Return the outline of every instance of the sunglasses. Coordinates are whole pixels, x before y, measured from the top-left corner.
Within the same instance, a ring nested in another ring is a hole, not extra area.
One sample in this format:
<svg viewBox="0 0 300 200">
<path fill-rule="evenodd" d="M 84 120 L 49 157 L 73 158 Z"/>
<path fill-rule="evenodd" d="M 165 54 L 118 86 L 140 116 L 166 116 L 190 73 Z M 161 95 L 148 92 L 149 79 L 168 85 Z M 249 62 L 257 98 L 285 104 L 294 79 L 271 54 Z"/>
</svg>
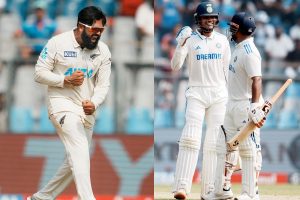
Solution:
<svg viewBox="0 0 300 200">
<path fill-rule="evenodd" d="M 98 32 L 102 33 L 103 32 L 105 28 L 103 27 L 95 27 L 88 25 L 87 25 L 83 23 L 80 22 L 78 23 L 86 27 L 90 33 L 98 33 Z"/>
</svg>

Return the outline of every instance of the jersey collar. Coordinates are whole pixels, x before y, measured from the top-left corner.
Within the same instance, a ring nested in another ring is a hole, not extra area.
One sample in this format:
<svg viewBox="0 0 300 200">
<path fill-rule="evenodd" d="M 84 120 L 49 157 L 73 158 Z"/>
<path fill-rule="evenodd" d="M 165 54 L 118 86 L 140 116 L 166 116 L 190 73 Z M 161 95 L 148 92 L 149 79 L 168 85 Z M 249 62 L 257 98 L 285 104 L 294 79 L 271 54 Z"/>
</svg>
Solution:
<svg viewBox="0 0 300 200">
<path fill-rule="evenodd" d="M 207 39 L 214 39 L 215 35 L 215 31 L 213 31 L 210 37 L 205 36 L 201 34 L 198 30 L 197 28 L 196 31 L 197 34 L 202 40 Z"/>
</svg>

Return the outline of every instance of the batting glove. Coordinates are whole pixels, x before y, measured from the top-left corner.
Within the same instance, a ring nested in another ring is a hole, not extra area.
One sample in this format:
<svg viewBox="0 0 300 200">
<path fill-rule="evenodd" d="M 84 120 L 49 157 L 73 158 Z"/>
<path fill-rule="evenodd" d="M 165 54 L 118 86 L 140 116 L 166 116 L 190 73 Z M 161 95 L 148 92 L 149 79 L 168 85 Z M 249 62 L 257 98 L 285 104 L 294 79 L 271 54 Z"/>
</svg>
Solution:
<svg viewBox="0 0 300 200">
<path fill-rule="evenodd" d="M 183 26 L 177 34 L 176 39 L 176 40 L 178 43 L 179 44 L 182 46 L 184 45 L 186 40 L 190 37 L 192 33 L 192 29 L 188 26 L 184 26 L 184 28 Z"/>
<path fill-rule="evenodd" d="M 252 120 L 256 126 L 260 128 L 263 124 L 265 119 L 265 114 L 262 110 L 259 103 L 252 103 L 251 102 L 249 115 Z"/>
</svg>

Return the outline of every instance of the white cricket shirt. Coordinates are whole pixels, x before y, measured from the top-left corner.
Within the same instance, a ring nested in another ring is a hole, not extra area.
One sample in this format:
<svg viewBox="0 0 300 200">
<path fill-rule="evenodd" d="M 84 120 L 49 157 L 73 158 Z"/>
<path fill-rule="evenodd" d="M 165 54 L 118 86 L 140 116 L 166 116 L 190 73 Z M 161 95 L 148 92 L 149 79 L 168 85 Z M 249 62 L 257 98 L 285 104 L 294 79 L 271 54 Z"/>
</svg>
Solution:
<svg viewBox="0 0 300 200">
<path fill-rule="evenodd" d="M 229 99 L 234 100 L 246 100 L 252 98 L 252 77 L 257 76 L 262 76 L 261 69 L 261 58 L 260 54 L 255 45 L 252 37 L 237 44 L 232 54 L 232 55 L 229 67 L 229 72 L 228 89 Z"/>
<path fill-rule="evenodd" d="M 211 36 L 209 37 L 202 35 L 196 30 L 186 42 L 185 46 L 181 46 L 178 44 L 171 61 L 171 66 L 173 70 L 179 70 L 182 66 L 185 59 L 187 56 L 187 64 L 189 75 L 189 86 L 200 86 L 209 87 L 222 86 L 226 85 L 226 82 L 230 57 L 231 53 L 229 43 L 225 36 L 217 32 L 213 31 Z"/>
<path fill-rule="evenodd" d="M 76 40 L 73 30 L 57 35 L 50 39 L 42 51 L 35 67 L 35 81 L 48 86 L 48 108 L 49 114 L 52 114 L 64 111 L 68 111 L 78 114 L 91 123 L 94 124 L 94 115 L 85 115 L 83 110 L 82 103 L 83 100 L 91 100 L 94 104 L 96 108 L 103 102 L 108 91 L 110 84 L 109 78 L 111 71 L 111 54 L 106 44 L 100 41 L 99 40 L 98 45 L 94 50 L 82 49 Z M 85 76 L 83 84 L 80 86 L 64 86 L 64 76 L 70 76 L 75 70 L 81 70 Z"/>
</svg>

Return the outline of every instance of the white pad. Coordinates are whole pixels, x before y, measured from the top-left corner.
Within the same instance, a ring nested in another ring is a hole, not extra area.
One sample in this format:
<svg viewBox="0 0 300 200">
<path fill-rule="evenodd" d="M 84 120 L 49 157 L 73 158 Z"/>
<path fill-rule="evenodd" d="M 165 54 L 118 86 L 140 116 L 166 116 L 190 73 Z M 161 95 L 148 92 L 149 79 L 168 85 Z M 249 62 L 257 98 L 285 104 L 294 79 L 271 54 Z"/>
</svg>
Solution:
<svg viewBox="0 0 300 200">
<path fill-rule="evenodd" d="M 222 128 L 220 131 L 217 144 L 217 163 L 215 179 L 215 193 L 218 195 L 222 195 L 223 191 L 223 189 L 228 190 L 230 189 L 231 185 L 231 177 L 236 167 L 239 156 L 238 151 L 227 151 L 225 141 L 225 136 Z M 226 150 L 227 152 L 225 156 L 225 154 Z"/>
<path fill-rule="evenodd" d="M 183 188 L 186 192 L 186 194 L 189 194 L 191 189 L 192 181 L 193 176 L 195 171 L 197 162 L 198 160 L 198 156 L 200 148 L 200 141 L 195 140 L 191 138 L 186 137 L 182 137 L 179 143 L 179 152 L 177 160 L 175 175 L 175 179 L 173 188 L 173 192 L 175 192 Z"/>
<path fill-rule="evenodd" d="M 224 173 L 225 159 L 225 155 L 224 153 L 222 154 L 218 154 L 217 157 L 217 161 L 216 170 L 215 179 L 214 192 L 219 195 L 221 195 L 223 193 L 224 177 Z"/>
<path fill-rule="evenodd" d="M 220 129 L 222 122 L 223 124 L 226 105 L 226 101 L 224 101 L 213 105 L 207 109 L 206 114 L 206 119 L 207 127 L 203 149 L 203 159 L 201 175 L 201 197 L 213 191 L 214 189 L 214 185 L 217 167 L 217 143 L 223 143 L 222 151 L 225 156 L 226 150 L 224 134 Z M 219 138 L 222 141 L 218 142 Z M 224 172 L 224 167 L 222 167 L 222 168 Z"/>
<path fill-rule="evenodd" d="M 193 90 L 189 89 L 186 95 L 187 97 L 186 121 L 179 144 L 179 150 L 176 167 L 174 184 L 173 191 L 174 193 L 180 189 L 184 189 L 186 192 L 186 194 L 189 194 L 191 189 L 192 179 L 195 171 L 199 153 L 201 143 L 202 131 L 202 126 L 204 115 L 204 109 L 200 102 L 194 98 L 189 98 L 194 96 Z"/>
<path fill-rule="evenodd" d="M 247 194 L 252 198 L 254 197 L 256 193 L 257 175 L 256 167 L 257 163 L 257 154 L 256 145 L 251 138 L 252 137 L 249 137 L 240 144 L 239 148 L 239 152 L 241 157 L 243 169 L 242 170 L 242 193 L 246 193 Z"/>
<path fill-rule="evenodd" d="M 223 189 L 228 190 L 226 191 L 231 192 L 231 177 L 237 165 L 239 159 L 239 155 L 237 150 L 233 151 L 229 151 L 226 147 L 226 140 L 228 140 L 228 138 L 225 139 L 225 131 L 223 127 L 220 128 L 216 149 L 217 149 L 217 163 L 215 179 L 215 194 L 221 196 L 225 193 Z M 225 156 L 225 152 L 227 152 L 226 154 Z"/>
<path fill-rule="evenodd" d="M 255 167 L 256 171 L 256 182 L 257 180 L 256 184 L 255 191 L 258 196 L 259 191 L 258 188 L 258 182 L 259 174 L 261 170 L 262 162 L 262 157 L 261 150 L 259 149 L 257 150 L 256 161 L 256 169 Z"/>
<path fill-rule="evenodd" d="M 215 193 L 219 195 L 222 194 L 223 190 L 224 180 L 224 176 L 225 158 L 226 147 L 225 136 L 222 128 L 220 128 L 219 131 L 216 148 L 217 154 L 217 159 L 215 176 L 215 180 L 214 187 Z"/>
<path fill-rule="evenodd" d="M 216 173 L 217 157 L 216 151 L 209 151 L 209 150 L 203 152 L 203 158 L 201 176 L 201 194 L 203 195 L 208 193 L 214 190 L 214 185 Z"/>
<path fill-rule="evenodd" d="M 252 133 L 248 138 L 240 143 L 239 148 L 239 153 L 241 158 L 243 170 L 242 168 L 242 193 L 245 193 L 252 198 L 254 197 L 258 189 L 257 188 L 257 179 L 261 166 L 261 156 L 259 159 L 260 153 L 260 147 L 257 142 L 259 142 L 259 138 L 257 138 L 257 134 L 256 133 Z"/>
<path fill-rule="evenodd" d="M 253 157 L 241 157 L 243 166 L 242 175 L 242 193 L 246 193 L 252 198 L 255 196 L 256 192 L 256 185 L 257 183 L 255 165 L 255 161 Z"/>
<path fill-rule="evenodd" d="M 231 188 L 231 177 L 233 173 L 234 172 L 238 162 L 239 156 L 239 155 L 238 151 L 228 151 L 226 155 L 225 170 L 225 180 L 224 189 L 227 190 Z"/>
<path fill-rule="evenodd" d="M 262 163 L 262 155 L 260 150 L 257 151 L 256 160 L 256 169 L 257 171 L 261 171 Z"/>
</svg>

